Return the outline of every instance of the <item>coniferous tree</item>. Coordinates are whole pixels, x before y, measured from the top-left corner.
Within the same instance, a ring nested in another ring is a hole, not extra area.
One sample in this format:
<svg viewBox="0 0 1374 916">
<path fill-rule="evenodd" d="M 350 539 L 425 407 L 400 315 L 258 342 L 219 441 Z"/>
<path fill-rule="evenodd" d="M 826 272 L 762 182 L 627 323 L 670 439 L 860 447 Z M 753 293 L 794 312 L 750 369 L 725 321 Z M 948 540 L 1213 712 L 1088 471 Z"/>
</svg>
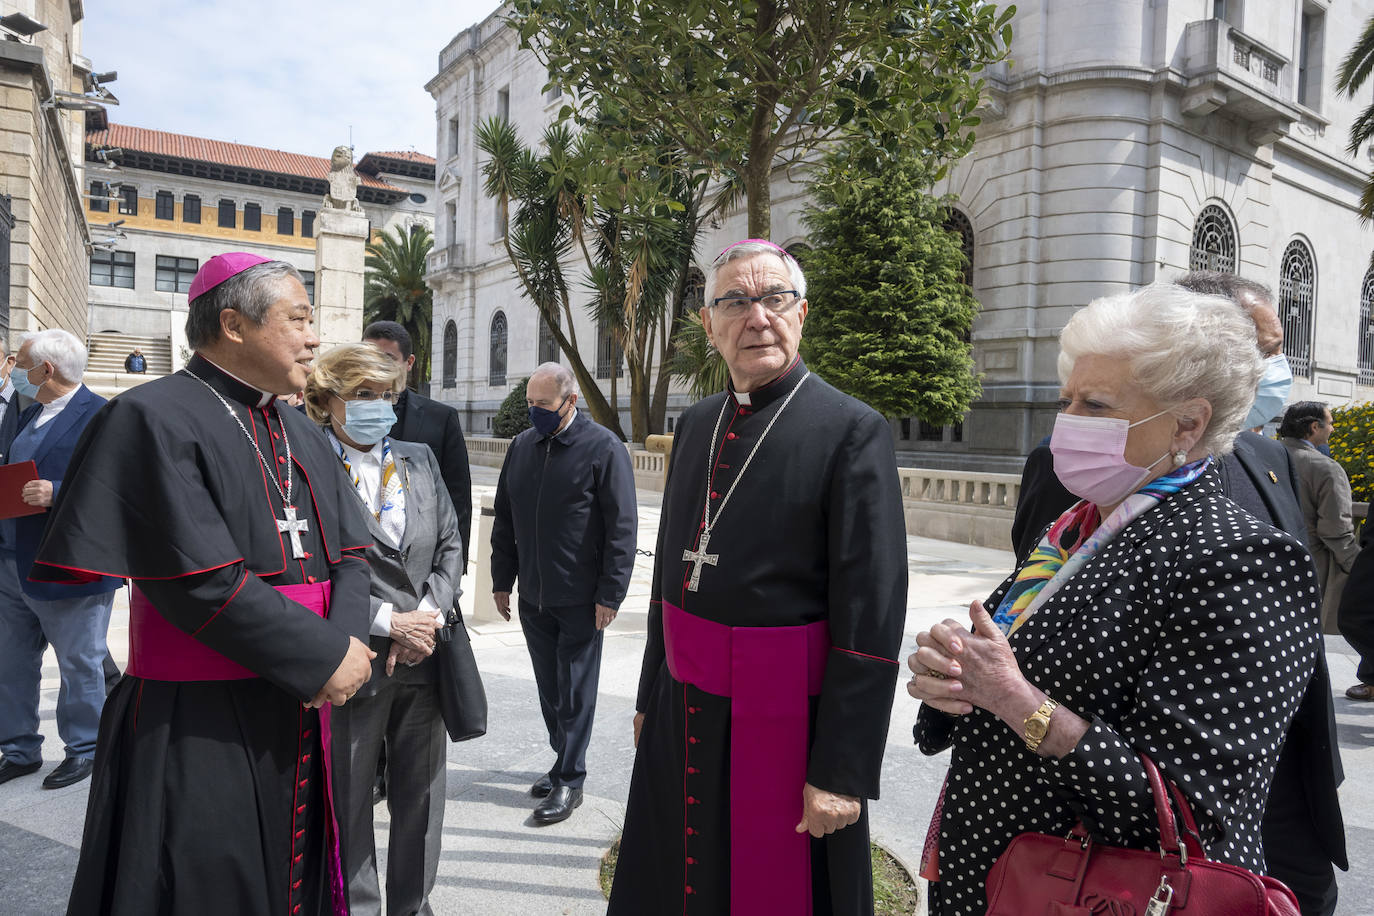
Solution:
<svg viewBox="0 0 1374 916">
<path fill-rule="evenodd" d="M 812 188 L 815 204 L 807 213 L 812 245 L 806 264 L 810 309 L 801 347 L 809 367 L 838 388 L 862 400 L 887 417 L 916 416 L 934 425 L 958 422 L 981 389 L 972 365 L 969 332 L 978 304 L 964 279 L 965 260 L 959 235 L 944 227 L 948 203 L 930 195 L 931 171 L 917 156 L 907 156 L 885 163 L 880 173 L 872 171 L 872 161 L 850 148 L 828 154 Z"/>
</svg>

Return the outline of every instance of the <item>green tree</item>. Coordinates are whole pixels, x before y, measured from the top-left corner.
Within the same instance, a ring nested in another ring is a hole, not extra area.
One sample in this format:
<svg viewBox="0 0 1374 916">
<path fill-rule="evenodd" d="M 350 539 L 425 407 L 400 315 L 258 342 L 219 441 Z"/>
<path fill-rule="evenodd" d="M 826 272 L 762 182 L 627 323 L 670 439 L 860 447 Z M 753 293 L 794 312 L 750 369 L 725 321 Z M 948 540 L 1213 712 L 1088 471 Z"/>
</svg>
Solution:
<svg viewBox="0 0 1374 916">
<path fill-rule="evenodd" d="M 1338 69 L 1336 84 L 1337 90 L 1353 98 L 1365 84 L 1374 70 L 1374 16 L 1366 22 L 1362 32 Z M 1358 156 L 1360 152 L 1374 137 L 1374 103 L 1363 108 L 1350 127 L 1348 150 L 1352 156 Z M 1359 211 L 1363 221 L 1374 219 L 1374 173 L 1366 178 L 1361 197 Z M 1374 266 L 1374 256 L 1371 256 L 1371 266 Z"/>
<path fill-rule="evenodd" d="M 393 320 L 405 327 L 411 338 L 416 359 L 408 380 L 409 387 L 416 388 L 429 378 L 433 295 L 425 280 L 427 257 L 433 245 L 432 232 L 424 225 L 416 224 L 408 228 L 400 226 L 380 233 L 367 245 L 365 263 L 364 319 L 367 324 L 378 320 Z"/>
<path fill-rule="evenodd" d="M 849 149 L 828 153 L 811 191 L 816 204 L 806 213 L 814 246 L 807 259 L 808 300 L 813 304 L 805 324 L 802 349 L 809 366 L 835 386 L 864 401 L 888 417 L 914 415 L 937 425 L 960 420 L 981 388 L 972 366 L 969 330 L 978 305 L 964 279 L 965 259 L 958 234 L 944 229 L 947 203 L 928 194 L 932 172 L 923 160 L 908 155 L 887 164 L 880 174 L 872 173 Z"/>
<path fill-rule="evenodd" d="M 683 316 L 676 335 L 677 347 L 671 366 L 674 376 L 688 386 L 690 397 L 700 399 L 725 389 L 729 379 L 729 372 L 724 360 L 709 340 L 699 313 L 690 313 Z"/>
<path fill-rule="evenodd" d="M 511 439 L 524 430 L 531 427 L 526 400 L 528 377 L 515 384 L 500 405 L 492 423 L 493 434 L 498 438 Z"/>
<path fill-rule="evenodd" d="M 532 49 L 547 66 L 551 83 L 571 91 L 559 117 L 595 125 L 607 137 L 637 138 L 658 130 L 691 159 L 696 174 L 738 179 L 747 201 L 749 235 L 764 238 L 770 234 L 772 173 L 805 162 L 815 150 L 840 137 L 861 138 L 873 154 L 886 157 L 914 148 L 934 162 L 961 156 L 971 147 L 982 82 L 977 74 L 1006 55 L 1014 6 L 1000 10 L 985 0 L 896 0 L 880 3 L 851 0 L 709 0 L 514 0 L 511 18 L 525 48 Z"/>
</svg>

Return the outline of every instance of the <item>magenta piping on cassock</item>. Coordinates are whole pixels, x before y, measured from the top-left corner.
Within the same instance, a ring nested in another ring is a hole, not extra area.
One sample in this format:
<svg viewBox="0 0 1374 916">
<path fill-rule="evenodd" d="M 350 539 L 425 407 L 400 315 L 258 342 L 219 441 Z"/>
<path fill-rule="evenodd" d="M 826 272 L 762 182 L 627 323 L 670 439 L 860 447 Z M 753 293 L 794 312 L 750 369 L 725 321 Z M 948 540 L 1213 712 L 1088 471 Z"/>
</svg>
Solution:
<svg viewBox="0 0 1374 916">
<path fill-rule="evenodd" d="M 810 834 L 795 832 L 809 760 L 809 697 L 819 695 L 831 646 L 827 622 L 787 627 L 731 627 L 699 618 L 665 601 L 662 605 L 666 657 L 671 676 L 705 692 L 731 698 L 730 796 L 731 914 L 773 912 L 811 916 Z M 787 876 L 781 882 L 764 876 Z"/>
</svg>

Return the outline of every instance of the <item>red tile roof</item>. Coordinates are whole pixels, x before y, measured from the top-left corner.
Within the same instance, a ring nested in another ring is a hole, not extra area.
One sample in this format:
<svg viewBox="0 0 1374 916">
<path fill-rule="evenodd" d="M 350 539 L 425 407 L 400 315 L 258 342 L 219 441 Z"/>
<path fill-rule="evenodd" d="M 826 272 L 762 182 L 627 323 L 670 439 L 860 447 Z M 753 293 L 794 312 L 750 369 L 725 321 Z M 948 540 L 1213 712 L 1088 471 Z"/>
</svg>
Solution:
<svg viewBox="0 0 1374 916">
<path fill-rule="evenodd" d="M 413 151 L 372 151 L 364 155 L 379 158 L 386 158 L 432 165 L 436 163 L 436 158 Z"/>
<path fill-rule="evenodd" d="M 87 147 L 114 147 L 178 159 L 185 159 L 326 181 L 330 168 L 330 159 L 324 158 L 119 124 L 110 123 L 107 129 L 91 131 L 86 134 Z M 359 174 L 361 186 L 405 194 L 401 189 L 367 174 Z"/>
</svg>

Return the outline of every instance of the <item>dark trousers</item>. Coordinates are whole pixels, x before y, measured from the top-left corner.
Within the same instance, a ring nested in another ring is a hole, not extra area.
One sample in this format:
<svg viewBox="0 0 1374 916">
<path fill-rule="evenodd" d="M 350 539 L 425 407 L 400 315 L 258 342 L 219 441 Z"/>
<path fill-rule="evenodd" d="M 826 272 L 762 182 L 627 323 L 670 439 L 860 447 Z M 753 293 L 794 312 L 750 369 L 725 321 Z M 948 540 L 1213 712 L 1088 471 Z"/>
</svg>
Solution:
<svg viewBox="0 0 1374 916">
<path fill-rule="evenodd" d="M 532 661 L 542 712 L 557 759 L 549 774 L 554 786 L 582 787 L 586 774 L 585 760 L 596 705 L 604 632 L 595 628 L 595 609 L 593 605 L 540 609 L 522 600 L 519 605 L 520 620 Z"/>
<path fill-rule="evenodd" d="M 1338 612 L 1337 623 L 1339 632 L 1359 655 L 1356 674 L 1359 681 L 1365 684 L 1374 684 L 1374 608 L 1366 601 L 1357 599 L 1365 594 L 1349 588 L 1354 584 L 1349 582 Z M 1361 578 L 1360 586 L 1366 581 Z"/>
<path fill-rule="evenodd" d="M 344 838 L 345 878 L 349 884 L 350 912 L 356 916 L 381 914 L 381 900 L 376 859 L 372 794 L 379 752 L 385 743 L 388 754 L 388 807 L 391 817 L 386 883 L 386 912 L 391 916 L 433 913 L 428 899 L 436 880 L 445 807 L 445 763 L 448 743 L 434 684 L 387 683 L 373 696 L 357 696 L 332 712 L 334 791 Z"/>
<path fill-rule="evenodd" d="M 1302 770 L 1296 754 L 1281 755 L 1275 773 L 1262 822 L 1263 845 L 1268 873 L 1288 886 L 1298 899 L 1302 916 L 1332 916 L 1336 909 L 1337 887 L 1333 865 L 1317 831 L 1307 794 Z"/>
</svg>

